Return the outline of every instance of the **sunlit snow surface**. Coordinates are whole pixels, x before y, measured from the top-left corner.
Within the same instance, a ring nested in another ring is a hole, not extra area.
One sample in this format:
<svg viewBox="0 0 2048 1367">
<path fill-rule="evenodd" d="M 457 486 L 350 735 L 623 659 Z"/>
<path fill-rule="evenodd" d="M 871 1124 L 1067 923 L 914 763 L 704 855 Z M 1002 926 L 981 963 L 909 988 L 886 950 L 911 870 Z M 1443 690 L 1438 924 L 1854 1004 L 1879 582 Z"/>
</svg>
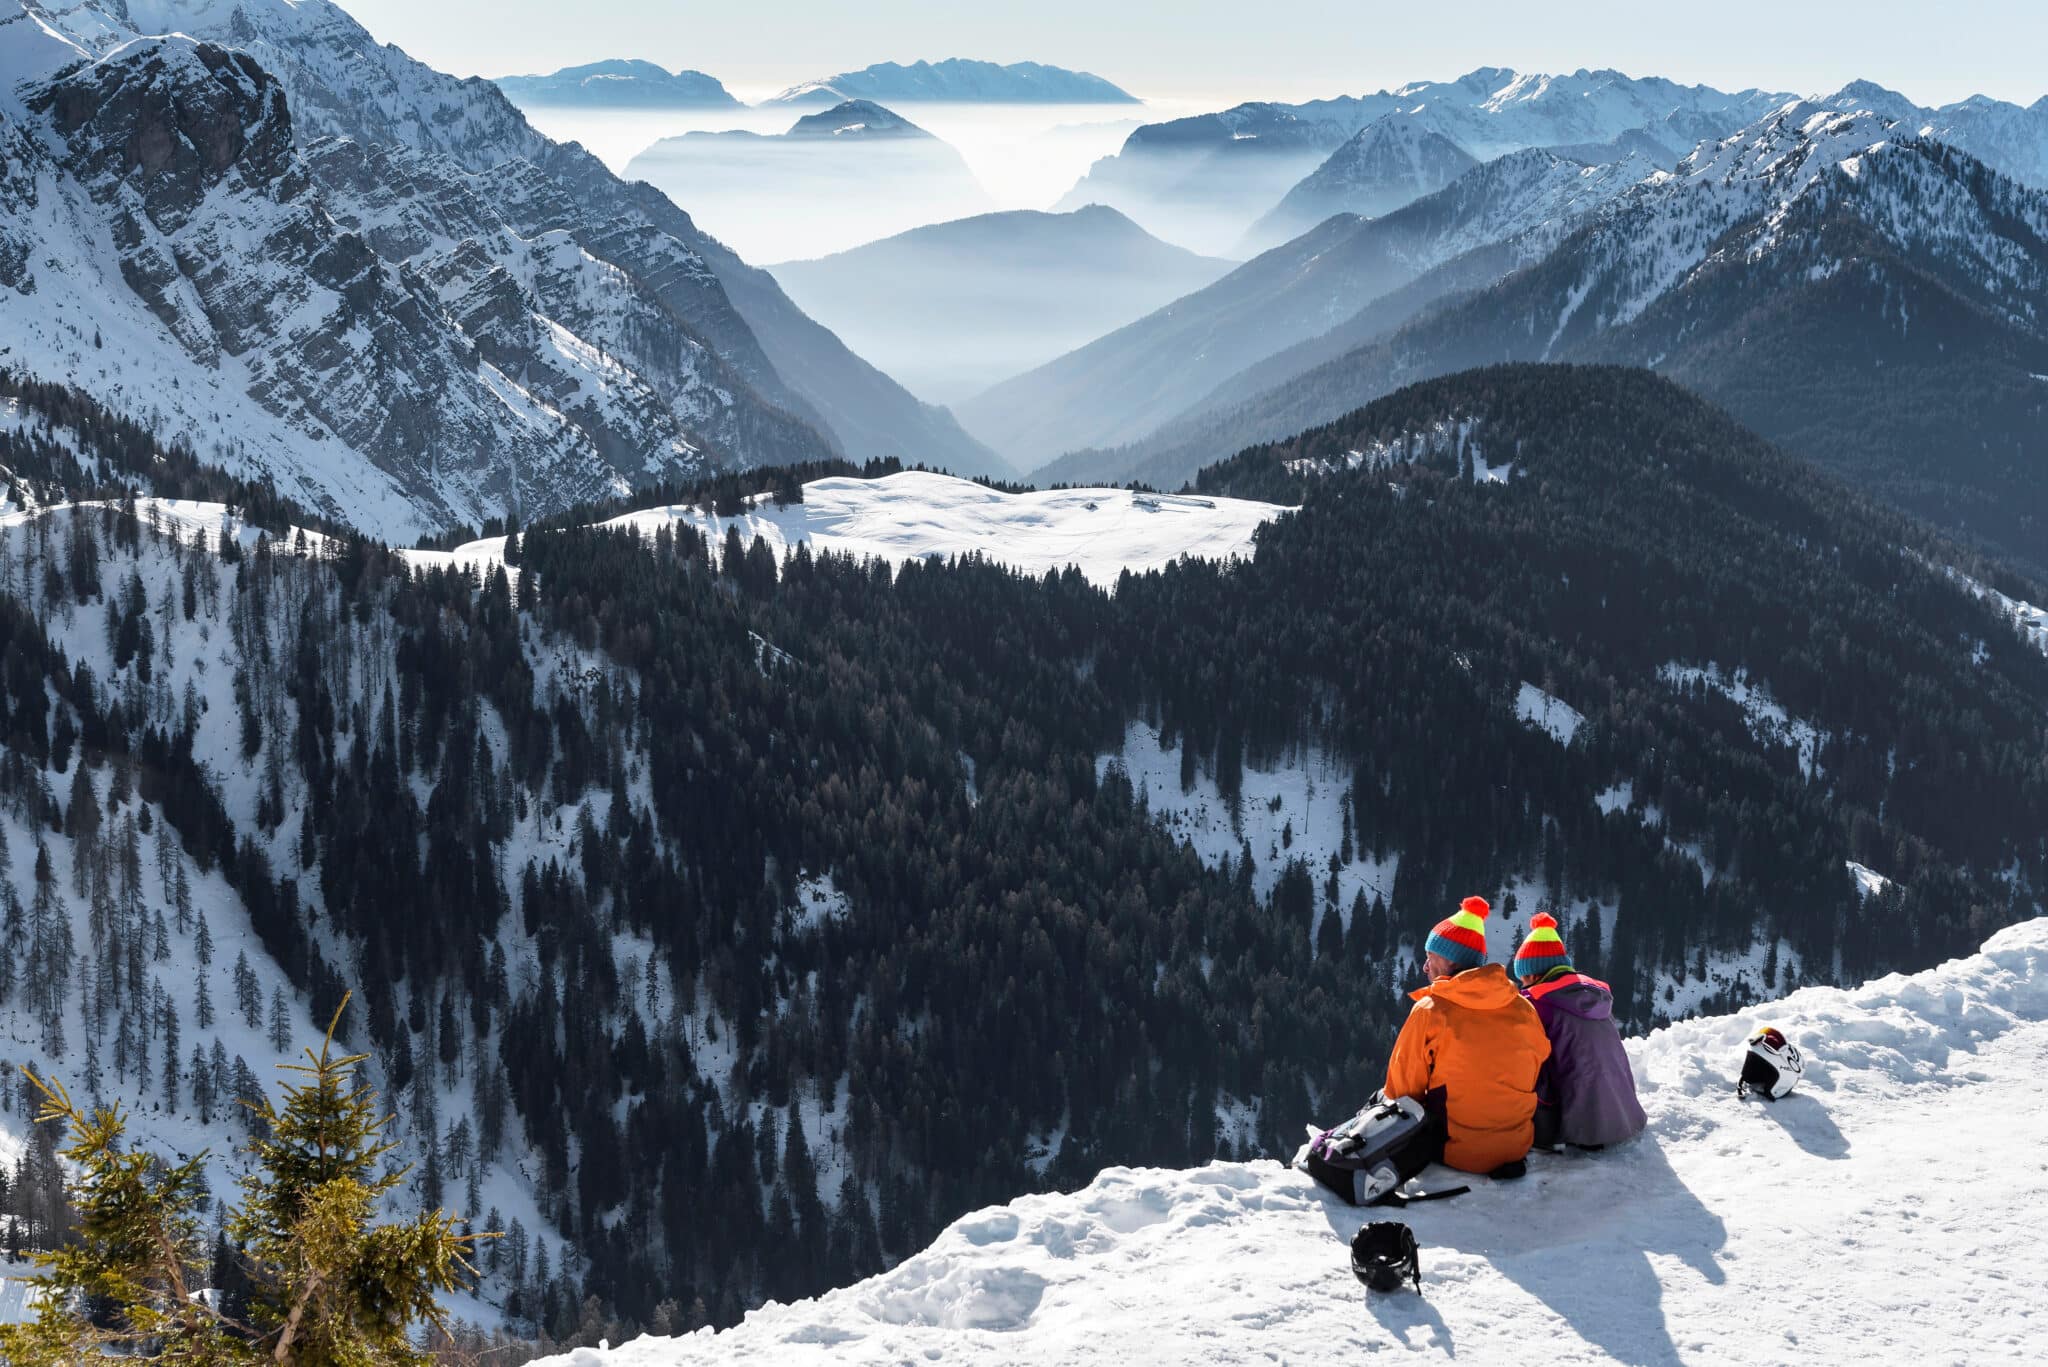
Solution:
<svg viewBox="0 0 2048 1367">
<path fill-rule="evenodd" d="M 1850 991 L 1812 988 L 1744 1015 L 1689 1020 L 1629 1044 L 1651 1126 L 1643 1138 L 1598 1154 L 1536 1155 L 1529 1178 L 1510 1184 L 1475 1178 L 1471 1195 L 1397 1212 L 1422 1243 L 1423 1293 L 1369 1294 L 1351 1278 L 1345 1244 L 1366 1218 L 1279 1164 L 1216 1164 L 1193 1171 L 1109 1169 L 1079 1193 L 1030 1196 L 964 1217 L 897 1269 L 807 1303 L 758 1309 L 737 1329 L 544 1358 L 553 1367 L 666 1367 L 670 1364 L 1354 1362 L 1377 1352 L 1464 1363 L 2020 1362 L 2036 1360 L 2044 1292 L 2036 1212 L 2048 1195 L 2048 1169 L 2034 1149 L 2048 1125 L 2048 918 L 1999 932 L 1979 955 Z M 1779 1103 L 1737 1100 L 1733 1083 L 1746 1033 L 1764 1021 L 1784 1028 L 1808 1060 L 1802 1089 Z"/>
<path fill-rule="evenodd" d="M 803 542 L 816 553 L 827 551 L 876 558 L 898 565 L 917 559 L 944 559 L 976 553 L 1031 575 L 1074 566 L 1093 583 L 1110 588 L 1125 569 L 1140 573 L 1165 566 L 1184 556 L 1220 560 L 1249 555 L 1256 527 L 1289 510 L 1278 505 L 1228 498 L 1137 493 L 1115 489 L 1079 489 L 1011 494 L 940 473 L 906 472 L 875 480 L 830 477 L 804 485 L 804 502 L 780 507 L 762 496 L 742 516 L 724 518 L 694 505 L 675 505 L 627 514 L 603 525 L 635 528 L 649 537 L 663 526 L 693 526 L 721 547 L 729 526 L 736 526 L 744 545 L 761 536 L 778 557 Z M 503 538 L 487 538 L 447 552 L 405 552 L 415 564 L 490 564 L 502 558 Z"/>
<path fill-rule="evenodd" d="M 1518 690 L 1516 709 L 1518 719 L 1551 735 L 1559 744 L 1570 745 L 1585 719 L 1583 715 L 1560 699 L 1527 682 L 1522 682 Z"/>
</svg>

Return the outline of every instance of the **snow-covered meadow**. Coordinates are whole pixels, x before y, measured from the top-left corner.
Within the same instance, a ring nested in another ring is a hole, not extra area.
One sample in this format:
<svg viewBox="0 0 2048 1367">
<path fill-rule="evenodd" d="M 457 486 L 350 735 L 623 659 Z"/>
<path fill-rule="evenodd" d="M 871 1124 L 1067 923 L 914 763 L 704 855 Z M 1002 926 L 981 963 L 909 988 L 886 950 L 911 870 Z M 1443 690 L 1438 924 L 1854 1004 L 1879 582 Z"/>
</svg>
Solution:
<svg viewBox="0 0 2048 1367">
<path fill-rule="evenodd" d="M 673 505 L 628 513 L 601 525 L 652 534 L 663 526 L 685 525 L 702 532 L 716 548 L 733 528 L 746 546 L 760 536 L 779 559 L 795 546 L 885 560 L 892 564 L 977 554 L 1035 576 L 1074 566 L 1093 583 L 1110 588 L 1125 569 L 1141 574 L 1185 557 L 1226 560 L 1250 554 L 1255 530 L 1289 509 L 1277 505 L 1222 497 L 1155 494 L 1100 487 L 1008 493 L 950 475 L 908 470 L 879 479 L 827 478 L 806 483 L 802 502 L 778 505 L 765 495 L 752 498 L 746 511 L 728 518 L 695 505 Z M 474 541 L 446 552 L 404 551 L 416 565 L 493 565 L 502 562 L 503 536 Z"/>
</svg>

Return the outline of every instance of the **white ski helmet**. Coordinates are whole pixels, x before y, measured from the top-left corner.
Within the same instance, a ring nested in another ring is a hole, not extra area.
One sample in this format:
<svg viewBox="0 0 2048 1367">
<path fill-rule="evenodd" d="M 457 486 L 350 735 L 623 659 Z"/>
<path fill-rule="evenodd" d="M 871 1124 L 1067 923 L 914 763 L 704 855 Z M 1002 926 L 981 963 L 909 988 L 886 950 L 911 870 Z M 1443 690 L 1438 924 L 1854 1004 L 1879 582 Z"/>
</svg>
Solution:
<svg viewBox="0 0 2048 1367">
<path fill-rule="evenodd" d="M 1738 1097 L 1753 1091 L 1773 1100 L 1783 1097 L 1793 1091 L 1803 1074 L 1803 1060 L 1800 1052 L 1776 1027 L 1761 1027 L 1750 1036 L 1738 1086 Z"/>
</svg>

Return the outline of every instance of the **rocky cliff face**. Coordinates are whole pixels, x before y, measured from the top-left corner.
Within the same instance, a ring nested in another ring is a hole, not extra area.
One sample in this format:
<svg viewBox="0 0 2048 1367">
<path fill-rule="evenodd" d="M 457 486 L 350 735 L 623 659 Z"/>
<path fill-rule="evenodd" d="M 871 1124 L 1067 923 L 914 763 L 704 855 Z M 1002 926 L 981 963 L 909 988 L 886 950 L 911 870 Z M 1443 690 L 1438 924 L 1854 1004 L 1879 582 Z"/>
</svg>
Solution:
<svg viewBox="0 0 2048 1367">
<path fill-rule="evenodd" d="M 137 34 L 181 32 L 247 50 L 287 91 L 300 143 L 337 137 L 424 154 L 460 171 L 500 221 L 524 238 L 555 230 L 570 234 L 583 250 L 623 272 L 725 365 L 730 421 L 703 439 L 740 463 L 779 463 L 839 451 L 858 459 L 893 456 L 961 469 L 982 468 L 993 458 L 942 410 L 925 406 L 792 305 L 766 274 L 746 265 L 658 191 L 622 180 L 579 146 L 557 144 L 536 132 L 493 82 L 446 75 L 375 39 L 330 0 L 25 0 L 86 48 L 102 51 Z M 626 339 L 602 334 L 582 339 L 607 354 L 627 354 Z M 647 376 L 657 390 L 694 382 L 692 376 Z M 818 430 L 809 436 L 793 429 L 790 418 Z"/>
<path fill-rule="evenodd" d="M 227 463 L 274 480 L 325 511 L 391 537 L 517 508 L 535 513 L 718 461 L 742 461 L 769 450 L 821 455 L 831 447 L 812 427 L 762 402 L 705 344 L 629 277 L 555 233 L 525 239 L 509 229 L 447 158 L 377 154 L 331 139 L 300 156 L 287 92 L 252 54 L 175 36 L 130 43 L 32 89 L 20 107 L 29 123 L 6 178 L 8 285 L 18 293 L 44 288 L 38 309 L 8 309 L 0 334 L 8 364 L 48 377 L 74 379 Z M 632 367 L 641 355 L 657 361 L 658 386 Z M 586 339 L 610 330 L 624 345 L 611 349 Z"/>
</svg>

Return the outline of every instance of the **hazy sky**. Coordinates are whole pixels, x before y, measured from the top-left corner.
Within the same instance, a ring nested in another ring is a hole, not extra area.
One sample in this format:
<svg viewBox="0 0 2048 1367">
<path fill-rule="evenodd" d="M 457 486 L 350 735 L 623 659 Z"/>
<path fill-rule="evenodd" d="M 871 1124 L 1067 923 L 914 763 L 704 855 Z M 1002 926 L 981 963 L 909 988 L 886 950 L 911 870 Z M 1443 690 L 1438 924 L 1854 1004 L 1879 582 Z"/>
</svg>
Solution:
<svg viewBox="0 0 2048 1367">
<path fill-rule="evenodd" d="M 1876 80 L 1927 104 L 1980 92 L 2029 104 L 2048 90 L 2048 4 L 2037 0 L 1849 0 L 1845 3 L 1737 0 L 1561 0 L 1548 4 L 1522 0 L 1289 0 L 1263 5 L 1242 0 L 570 0 L 338 0 L 379 37 L 456 74 L 504 75 L 611 57 L 635 57 L 708 71 L 746 97 L 877 61 L 962 56 L 1004 61 L 1029 59 L 1093 71 L 1145 97 L 1294 98 L 1368 91 L 1413 79 L 1450 77 L 1484 64 L 1547 71 L 1604 66 L 1727 87 L 1757 86 L 1821 94 L 1856 76 Z"/>
</svg>

